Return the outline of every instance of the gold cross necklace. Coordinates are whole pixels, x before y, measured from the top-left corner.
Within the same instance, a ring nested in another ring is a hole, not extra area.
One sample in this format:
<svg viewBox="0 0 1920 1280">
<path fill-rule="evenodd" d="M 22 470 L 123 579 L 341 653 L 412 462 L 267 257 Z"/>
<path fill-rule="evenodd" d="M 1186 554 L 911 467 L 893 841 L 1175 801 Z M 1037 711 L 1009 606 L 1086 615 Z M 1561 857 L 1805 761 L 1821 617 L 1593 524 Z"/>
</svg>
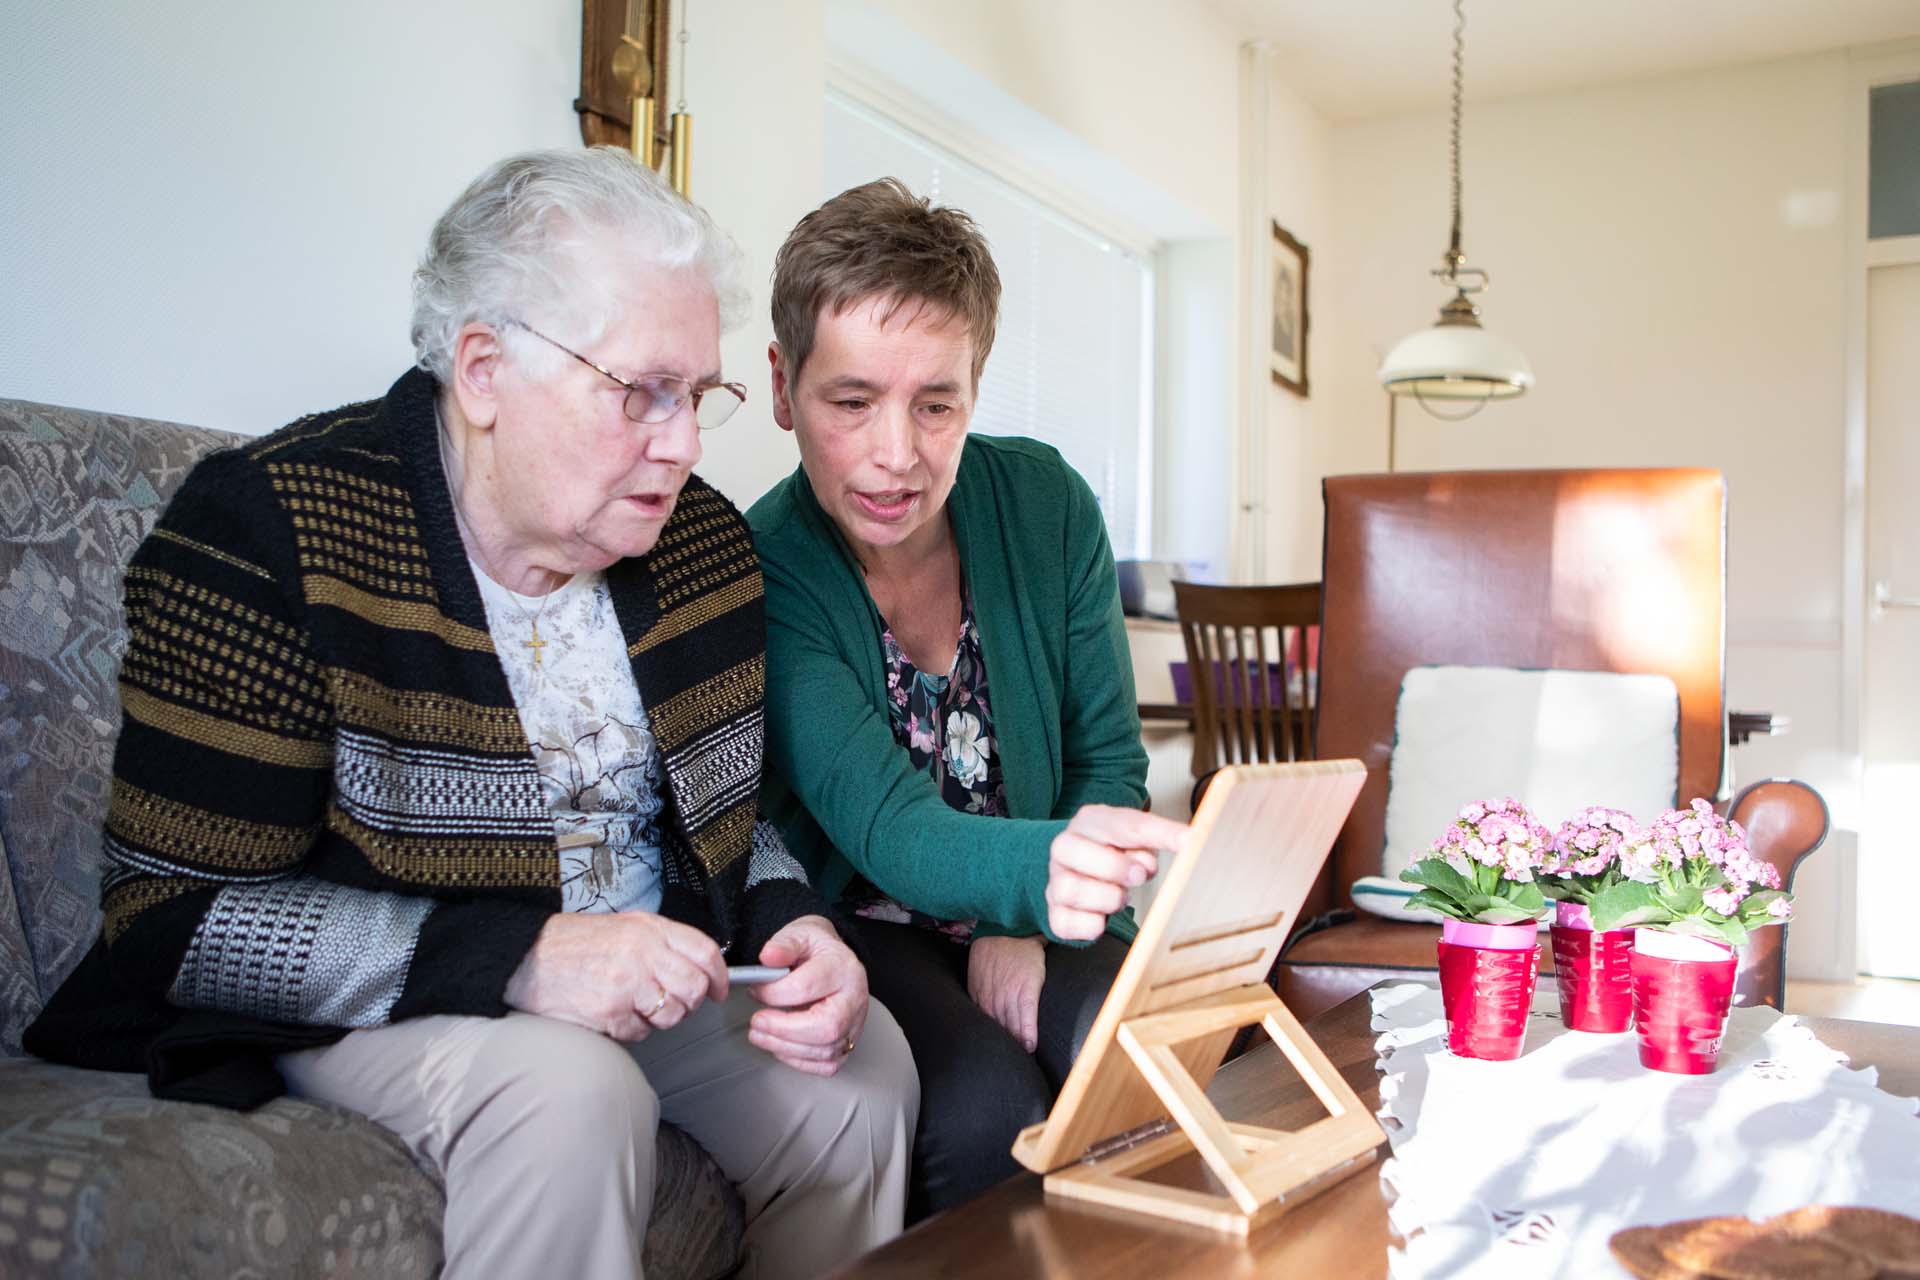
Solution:
<svg viewBox="0 0 1920 1280">
<path fill-rule="evenodd" d="M 532 651 L 533 665 L 538 669 L 542 664 L 543 650 L 551 643 L 539 635 L 538 624 L 550 599 L 560 587 L 560 575 L 549 569 L 550 581 L 549 590 L 541 596 L 539 608 L 530 616 L 520 602 L 520 596 L 510 588 L 505 588 L 516 610 L 529 625 L 531 638 L 520 642 L 522 646 Z"/>
<path fill-rule="evenodd" d="M 545 601 L 543 596 L 541 608 L 529 621 L 531 629 L 531 639 L 522 642 L 523 646 L 533 650 L 534 666 L 539 667 L 542 662 L 542 652 L 549 643 L 540 637 L 538 630 L 538 624 L 540 613 L 544 611 Z"/>
</svg>

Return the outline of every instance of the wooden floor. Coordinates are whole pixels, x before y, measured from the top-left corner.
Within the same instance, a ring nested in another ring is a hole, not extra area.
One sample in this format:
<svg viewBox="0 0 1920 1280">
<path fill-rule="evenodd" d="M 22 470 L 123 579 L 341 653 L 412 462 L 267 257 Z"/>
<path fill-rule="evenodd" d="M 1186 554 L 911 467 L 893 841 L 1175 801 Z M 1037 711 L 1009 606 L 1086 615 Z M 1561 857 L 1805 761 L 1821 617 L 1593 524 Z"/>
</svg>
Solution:
<svg viewBox="0 0 1920 1280">
<path fill-rule="evenodd" d="M 1907 1026 L 1920 1026 L 1920 981 L 1876 978 L 1860 978 L 1853 982 L 1787 981 L 1786 1006 L 1787 1012 L 1807 1016 L 1834 1017 Z"/>
</svg>

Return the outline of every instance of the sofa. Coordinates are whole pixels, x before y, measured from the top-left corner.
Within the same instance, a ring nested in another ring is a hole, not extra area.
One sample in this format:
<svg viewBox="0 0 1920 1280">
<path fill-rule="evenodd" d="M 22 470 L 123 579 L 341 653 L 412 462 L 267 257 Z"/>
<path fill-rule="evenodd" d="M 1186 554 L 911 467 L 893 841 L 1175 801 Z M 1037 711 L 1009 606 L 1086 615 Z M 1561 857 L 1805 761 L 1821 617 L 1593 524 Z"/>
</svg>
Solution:
<svg viewBox="0 0 1920 1280">
<path fill-rule="evenodd" d="M 99 846 L 119 718 L 116 673 L 123 642 L 120 586 L 125 564 L 196 459 L 237 439 L 212 430 L 0 399 L 0 855 L 0 1194 L 0 1276 L 429 1276 L 440 1270 L 444 1189 L 388 1131 L 341 1107 L 283 1097 L 248 1113 L 152 1098 L 143 1076 L 89 1071 L 40 1062 L 23 1055 L 21 1034 L 98 934 Z M 699 1280 L 728 1274 L 739 1262 L 743 1224 L 741 1201 L 709 1157 L 688 1136 L 663 1123 L 658 1136 L 655 1198 L 643 1256 L 648 1277 Z"/>
</svg>

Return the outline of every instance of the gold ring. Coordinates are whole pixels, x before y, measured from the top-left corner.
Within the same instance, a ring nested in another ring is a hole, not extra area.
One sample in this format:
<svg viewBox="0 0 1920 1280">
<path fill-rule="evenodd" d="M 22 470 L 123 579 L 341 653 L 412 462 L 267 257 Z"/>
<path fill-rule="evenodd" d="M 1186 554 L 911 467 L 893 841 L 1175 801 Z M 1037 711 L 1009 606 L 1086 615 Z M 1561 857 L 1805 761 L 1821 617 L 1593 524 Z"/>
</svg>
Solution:
<svg viewBox="0 0 1920 1280">
<path fill-rule="evenodd" d="M 855 1051 L 856 1043 L 853 1037 L 849 1035 L 844 1042 L 843 1047 L 843 1055 L 849 1056 Z"/>
<path fill-rule="evenodd" d="M 661 1010 L 667 1002 L 669 998 L 669 994 L 663 990 L 659 999 L 655 1004 L 644 1016 L 649 1020 Z"/>
</svg>

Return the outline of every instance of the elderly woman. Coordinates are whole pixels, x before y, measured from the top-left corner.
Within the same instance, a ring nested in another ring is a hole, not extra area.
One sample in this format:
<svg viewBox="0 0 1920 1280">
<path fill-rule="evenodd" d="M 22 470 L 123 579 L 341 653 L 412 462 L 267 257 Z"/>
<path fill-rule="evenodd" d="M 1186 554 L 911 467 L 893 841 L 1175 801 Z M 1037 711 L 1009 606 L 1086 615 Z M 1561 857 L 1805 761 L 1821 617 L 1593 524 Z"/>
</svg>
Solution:
<svg viewBox="0 0 1920 1280">
<path fill-rule="evenodd" d="M 712 1154 L 746 1201 L 749 1275 L 813 1276 L 898 1232 L 917 1093 L 906 1044 L 771 824 L 757 820 L 763 639 L 758 567 L 741 516 L 689 470 L 744 393 L 719 375 L 720 310 L 737 299 L 736 252 L 705 217 L 618 150 L 537 152 L 498 163 L 440 218 L 414 282 L 417 362 L 381 399 L 313 416 L 198 465 L 128 569 L 122 729 L 105 838 L 104 943 L 60 993 L 29 1039 L 36 1052 L 94 1066 L 152 1066 L 157 1093 L 252 1106 L 280 1088 L 354 1108 L 389 1128 L 445 1179 L 448 1275 L 639 1275 L 658 1118 L 678 1124 Z M 728 958 L 792 970 L 753 992 L 729 989 Z"/>
<path fill-rule="evenodd" d="M 1009 1148 L 1019 1129 L 1044 1118 L 1135 931 L 1124 899 L 1186 828 L 1142 812 L 1146 769 L 1111 551 L 1093 493 L 1055 450 L 1030 440 L 968 437 L 968 425 L 995 328 L 1000 282 L 986 243 L 964 213 L 933 208 L 891 179 L 846 191 L 798 223 L 775 261 L 772 375 L 775 420 L 796 434 L 802 465 L 749 511 L 767 580 L 769 805 L 791 848 L 853 915 L 876 995 L 892 1009 L 914 1050 L 922 1096 L 909 1216 L 957 1203 L 1013 1171 Z"/>
</svg>

